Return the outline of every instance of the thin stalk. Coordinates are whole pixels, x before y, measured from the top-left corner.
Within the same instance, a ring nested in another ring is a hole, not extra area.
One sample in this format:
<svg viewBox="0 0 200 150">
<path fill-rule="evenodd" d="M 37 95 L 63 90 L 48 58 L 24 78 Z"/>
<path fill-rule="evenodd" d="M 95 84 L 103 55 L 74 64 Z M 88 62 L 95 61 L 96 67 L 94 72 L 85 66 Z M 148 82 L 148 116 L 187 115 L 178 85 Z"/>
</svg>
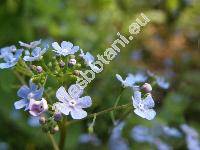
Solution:
<svg viewBox="0 0 200 150">
<path fill-rule="evenodd" d="M 60 125 L 60 132 L 61 130 L 60 135 L 60 139 L 59 146 L 60 150 L 63 150 L 65 146 L 66 132 L 67 129 L 65 125 L 66 123 L 66 121 L 64 117 L 63 120 Z"/>
<path fill-rule="evenodd" d="M 59 150 L 59 148 L 53 136 L 49 133 L 47 134 L 53 146 L 54 150 Z"/>
</svg>

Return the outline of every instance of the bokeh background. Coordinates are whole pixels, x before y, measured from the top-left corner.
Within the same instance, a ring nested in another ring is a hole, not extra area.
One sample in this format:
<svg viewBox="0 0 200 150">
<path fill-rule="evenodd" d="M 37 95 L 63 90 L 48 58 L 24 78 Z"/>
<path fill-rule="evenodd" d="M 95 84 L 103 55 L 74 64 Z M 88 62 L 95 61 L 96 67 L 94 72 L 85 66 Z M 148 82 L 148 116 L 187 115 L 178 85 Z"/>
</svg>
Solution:
<svg viewBox="0 0 200 150">
<path fill-rule="evenodd" d="M 128 46 L 122 49 L 120 54 L 117 58 L 104 68 L 103 72 L 97 75 L 95 80 L 87 87 L 87 94 L 91 96 L 93 100 L 93 107 L 89 109 L 89 113 L 96 112 L 112 106 L 121 86 L 115 77 L 116 72 L 124 76 L 128 73 L 133 73 L 138 70 L 150 70 L 159 75 L 167 77 L 170 83 L 170 87 L 167 91 L 155 86 L 153 93 L 155 98 L 157 115 L 155 121 L 148 121 L 141 118 L 132 113 L 125 119 L 126 125 L 123 131 L 123 136 L 129 142 L 131 149 L 155 149 L 148 144 L 141 144 L 136 142 L 131 139 L 129 133 L 133 126 L 140 124 L 150 126 L 156 122 L 179 128 L 180 124 L 187 123 L 200 132 L 200 95 L 199 91 L 200 87 L 200 10 L 200 0 L 86 0 L 0 0 L 0 47 L 16 44 L 17 46 L 19 40 L 28 42 L 40 39 L 51 41 L 60 41 L 64 40 L 72 42 L 95 55 L 99 53 L 103 53 L 117 37 L 116 33 L 119 32 L 124 35 L 129 35 L 128 30 L 128 26 L 139 16 L 141 12 L 145 13 L 151 20 L 141 31 Z M 16 92 L 21 85 L 11 70 L 0 70 L 0 150 L 11 149 L 34 149 L 52 149 L 50 141 L 35 121 L 26 113 L 22 111 L 15 111 L 13 105 L 14 102 L 17 98 Z M 70 126 L 67 132 L 66 149 L 94 149 L 89 145 L 80 145 L 78 141 L 80 135 L 87 132 L 88 123 L 92 120 L 87 120 Z M 95 133 L 102 142 L 102 145 L 93 148 L 100 149 L 108 149 L 108 141 L 113 125 L 109 114 L 97 118 L 94 129 Z M 187 149 L 184 138 L 170 143 L 174 148 L 182 150 Z M 121 97 L 120 104 L 130 103 L 132 92 L 128 90 Z M 54 136 L 58 139 L 59 133 Z M 115 114 L 118 116 L 119 112 Z"/>
</svg>

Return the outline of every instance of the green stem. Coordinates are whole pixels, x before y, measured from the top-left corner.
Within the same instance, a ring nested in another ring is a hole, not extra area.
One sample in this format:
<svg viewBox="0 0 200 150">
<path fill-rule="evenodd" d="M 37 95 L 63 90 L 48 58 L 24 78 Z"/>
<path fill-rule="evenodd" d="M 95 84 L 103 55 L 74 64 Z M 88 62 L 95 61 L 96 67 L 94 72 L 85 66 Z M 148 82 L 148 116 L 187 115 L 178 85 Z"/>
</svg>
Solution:
<svg viewBox="0 0 200 150">
<path fill-rule="evenodd" d="M 49 133 L 48 132 L 48 136 L 53 146 L 54 150 L 59 150 L 59 148 L 53 136 Z"/>
<path fill-rule="evenodd" d="M 59 146 L 60 150 L 63 150 L 65 146 L 66 132 L 66 125 L 65 127 L 66 122 L 65 118 L 64 118 L 60 125 L 60 131 L 61 131 L 60 135 L 60 139 Z"/>
<path fill-rule="evenodd" d="M 114 106 L 115 108 L 118 104 L 124 90 L 124 89 L 123 87 L 120 91 L 120 93 L 117 98 L 114 104 Z M 110 113 L 113 124 L 115 124 L 115 119 L 114 112 L 112 110 L 111 113 Z"/>
<path fill-rule="evenodd" d="M 92 117 L 97 116 L 109 113 L 109 112 L 117 110 L 120 110 L 131 107 L 132 105 L 132 103 L 127 103 L 129 104 L 126 104 L 114 107 L 109 108 L 99 112 L 91 114 L 84 118 L 79 120 L 74 120 L 66 123 L 65 126 L 78 122 L 83 121 L 81 120 L 85 120 L 89 118 L 94 118 Z"/>
</svg>

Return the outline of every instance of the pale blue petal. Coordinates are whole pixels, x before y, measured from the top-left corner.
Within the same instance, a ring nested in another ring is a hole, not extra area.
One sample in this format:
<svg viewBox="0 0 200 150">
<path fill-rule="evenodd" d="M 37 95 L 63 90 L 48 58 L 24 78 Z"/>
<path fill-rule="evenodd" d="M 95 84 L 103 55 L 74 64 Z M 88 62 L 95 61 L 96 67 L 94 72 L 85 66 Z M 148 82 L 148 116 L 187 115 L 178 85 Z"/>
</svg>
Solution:
<svg viewBox="0 0 200 150">
<path fill-rule="evenodd" d="M 136 114 L 141 117 L 144 118 L 146 118 L 146 113 L 145 112 L 140 110 L 141 109 L 136 109 L 134 110 L 135 114 Z"/>
<path fill-rule="evenodd" d="M 155 118 L 156 114 L 156 112 L 152 109 L 148 109 L 144 111 L 145 113 L 145 117 L 144 118 L 148 119 L 146 120 L 151 120 Z"/>
<path fill-rule="evenodd" d="M 63 41 L 61 44 L 61 48 L 65 49 L 69 49 L 70 50 L 73 46 L 74 45 L 70 42 Z"/>
<path fill-rule="evenodd" d="M 23 99 L 18 101 L 17 101 L 14 103 L 15 109 L 20 109 L 27 106 L 27 102 L 28 104 L 27 100 Z"/>
<path fill-rule="evenodd" d="M 71 113 L 72 118 L 75 119 L 82 119 L 86 117 L 87 116 L 87 112 L 80 108 L 73 108 L 70 113 Z"/>
<path fill-rule="evenodd" d="M 29 95 L 30 89 L 29 90 L 28 86 L 25 86 L 25 85 L 21 87 L 20 88 L 17 93 L 18 96 L 22 98 L 27 98 L 28 93 Z"/>
<path fill-rule="evenodd" d="M 153 108 L 155 105 L 154 101 L 151 95 L 149 93 L 148 95 L 144 100 L 143 102 L 144 106 L 146 109 Z"/>
<path fill-rule="evenodd" d="M 32 52 L 31 55 L 34 57 L 36 57 L 40 55 L 41 49 L 40 47 L 36 47 Z"/>
<path fill-rule="evenodd" d="M 58 51 L 62 51 L 62 49 L 57 42 L 53 42 L 52 45 L 53 48 Z"/>
<path fill-rule="evenodd" d="M 33 99 L 37 100 L 41 99 L 43 94 L 44 88 L 43 87 L 38 90 L 33 92 Z"/>
<path fill-rule="evenodd" d="M 72 99 L 69 94 L 68 94 L 63 86 L 61 87 L 57 90 L 56 95 L 57 99 L 62 102 L 65 103 Z"/>
<path fill-rule="evenodd" d="M 12 64 L 8 63 L 0 63 L 0 69 L 4 69 L 12 67 Z"/>
<path fill-rule="evenodd" d="M 54 105 L 56 108 L 58 110 L 65 115 L 69 115 L 69 112 L 72 110 L 71 107 L 67 106 L 69 105 L 65 103 L 63 103 L 57 102 L 59 103 L 55 103 Z"/>
<path fill-rule="evenodd" d="M 81 98 L 78 98 L 77 103 L 77 105 L 81 107 L 82 108 L 87 108 L 91 106 L 92 105 L 92 101 L 90 96 L 85 96 Z"/>
</svg>

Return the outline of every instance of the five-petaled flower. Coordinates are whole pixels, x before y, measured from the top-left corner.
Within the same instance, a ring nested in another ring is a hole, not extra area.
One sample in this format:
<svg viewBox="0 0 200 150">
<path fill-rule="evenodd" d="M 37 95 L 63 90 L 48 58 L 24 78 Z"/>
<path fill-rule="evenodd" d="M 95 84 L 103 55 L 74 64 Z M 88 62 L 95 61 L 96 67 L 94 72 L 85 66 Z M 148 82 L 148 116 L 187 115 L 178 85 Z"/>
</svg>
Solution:
<svg viewBox="0 0 200 150">
<path fill-rule="evenodd" d="M 79 94 L 75 94 L 73 95 L 68 94 L 63 86 L 59 88 L 56 93 L 56 96 L 58 99 L 60 101 L 54 104 L 55 109 L 59 110 L 61 112 L 65 115 L 69 115 L 69 113 L 70 113 L 73 119 L 81 119 L 87 116 L 87 112 L 83 110 L 83 108 L 87 108 L 91 106 L 92 105 L 92 101 L 90 96 L 85 96 L 80 98 L 80 97 L 82 93 L 83 92 L 79 92 Z M 69 90 L 68 91 L 70 94 Z"/>
<path fill-rule="evenodd" d="M 52 45 L 52 47 L 55 49 L 53 51 L 57 53 L 59 55 L 67 56 L 68 55 L 76 53 L 79 49 L 79 46 L 75 46 L 70 42 L 63 41 L 61 44 L 61 47 L 57 42 L 53 42 Z"/>
<path fill-rule="evenodd" d="M 18 50 L 17 51 L 15 47 L 7 47 L 2 49 L 1 50 L 0 58 L 3 58 L 4 62 L 2 63 L 0 63 L 0 69 L 10 68 L 16 65 L 22 54 L 22 51 L 24 51 L 20 49 Z"/>
<path fill-rule="evenodd" d="M 27 50 L 26 57 L 25 55 L 23 59 L 25 60 L 23 61 L 34 61 L 42 59 L 42 55 L 48 50 L 46 48 L 42 49 L 39 47 L 35 47 L 37 48 L 34 48 L 32 52 L 30 53 L 32 54 L 28 53 L 28 52 Z"/>
<path fill-rule="evenodd" d="M 20 88 L 17 93 L 17 94 L 21 99 L 22 100 L 17 101 L 14 103 L 15 109 L 20 109 L 25 107 L 25 110 L 28 110 L 29 108 L 29 104 L 31 99 L 37 100 L 41 99 L 43 94 L 44 89 L 42 86 L 39 90 L 38 87 L 38 86 L 30 81 L 29 83 L 29 87 L 25 85 Z"/>
<path fill-rule="evenodd" d="M 135 109 L 134 112 L 139 116 L 148 120 L 152 120 L 155 117 L 156 113 L 152 108 L 153 108 L 155 104 L 153 99 L 151 95 L 151 94 L 148 93 L 147 97 L 146 98 L 142 100 L 141 96 L 141 92 L 139 91 L 135 91 L 134 93 L 134 97 L 132 97 L 133 105 Z"/>
<path fill-rule="evenodd" d="M 48 106 L 47 102 L 43 97 L 42 100 L 38 101 L 34 100 L 35 99 L 30 99 L 29 106 L 28 105 L 29 109 L 29 113 L 33 116 L 39 116 L 47 110 L 48 110 Z"/>
</svg>

